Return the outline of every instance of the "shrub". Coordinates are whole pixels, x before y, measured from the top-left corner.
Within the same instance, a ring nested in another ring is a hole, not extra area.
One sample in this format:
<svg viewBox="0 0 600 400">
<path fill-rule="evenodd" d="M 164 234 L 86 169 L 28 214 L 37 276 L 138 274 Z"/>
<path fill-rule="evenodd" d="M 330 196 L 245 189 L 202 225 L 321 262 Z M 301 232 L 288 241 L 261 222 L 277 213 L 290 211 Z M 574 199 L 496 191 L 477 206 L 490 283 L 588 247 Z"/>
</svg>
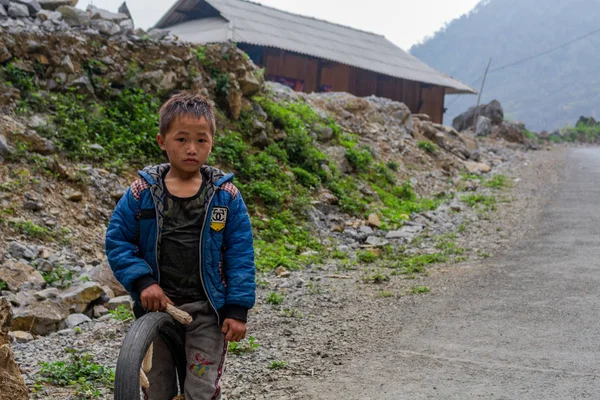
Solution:
<svg viewBox="0 0 600 400">
<path fill-rule="evenodd" d="M 436 154 L 439 150 L 438 146 L 432 142 L 430 141 L 419 141 L 417 144 L 419 148 L 431 154 Z"/>
</svg>

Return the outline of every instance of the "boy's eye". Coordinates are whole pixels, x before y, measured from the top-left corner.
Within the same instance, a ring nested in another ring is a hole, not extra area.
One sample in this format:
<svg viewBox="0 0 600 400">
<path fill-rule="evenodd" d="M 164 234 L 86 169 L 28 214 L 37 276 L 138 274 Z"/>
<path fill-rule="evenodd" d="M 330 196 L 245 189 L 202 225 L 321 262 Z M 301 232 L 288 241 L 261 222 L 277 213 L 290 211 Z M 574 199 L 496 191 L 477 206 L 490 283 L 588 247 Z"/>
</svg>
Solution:
<svg viewBox="0 0 600 400">
<path fill-rule="evenodd" d="M 205 143 L 206 141 L 206 139 L 199 139 L 200 144 L 201 143 Z"/>
<path fill-rule="evenodd" d="M 181 142 L 181 143 L 185 142 L 185 138 L 177 138 L 176 141 Z"/>
</svg>

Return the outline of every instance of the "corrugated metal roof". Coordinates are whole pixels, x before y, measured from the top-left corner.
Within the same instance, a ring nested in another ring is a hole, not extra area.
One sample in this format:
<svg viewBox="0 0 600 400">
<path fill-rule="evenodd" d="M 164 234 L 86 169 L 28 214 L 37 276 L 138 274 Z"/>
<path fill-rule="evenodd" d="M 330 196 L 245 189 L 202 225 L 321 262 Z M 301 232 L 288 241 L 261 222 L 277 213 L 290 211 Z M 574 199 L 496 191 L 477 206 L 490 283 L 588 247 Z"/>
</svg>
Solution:
<svg viewBox="0 0 600 400">
<path fill-rule="evenodd" d="M 383 36 L 320 20 L 290 13 L 244 0 L 179 0 L 157 24 L 159 28 L 167 28 L 183 40 L 199 43 L 223 42 L 230 41 L 277 48 L 328 60 L 399 78 L 446 87 L 448 94 L 469 93 L 476 93 L 476 91 L 459 81 L 430 67 L 413 56 L 399 48 Z M 216 17 L 184 22 L 185 14 L 193 10 L 196 5 L 203 2 L 207 3 L 219 12 L 222 18 Z"/>
</svg>

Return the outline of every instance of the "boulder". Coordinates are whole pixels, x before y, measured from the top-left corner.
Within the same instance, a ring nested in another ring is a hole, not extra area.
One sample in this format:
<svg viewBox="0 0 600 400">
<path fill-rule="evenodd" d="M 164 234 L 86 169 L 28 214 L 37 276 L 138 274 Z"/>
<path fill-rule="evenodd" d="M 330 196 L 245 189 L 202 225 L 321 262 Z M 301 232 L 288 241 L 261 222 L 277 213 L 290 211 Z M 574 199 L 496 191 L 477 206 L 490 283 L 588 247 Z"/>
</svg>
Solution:
<svg viewBox="0 0 600 400">
<path fill-rule="evenodd" d="M 96 283 L 92 282 L 85 282 L 83 284 L 72 286 L 61 294 L 59 297 L 61 304 L 69 310 L 77 313 L 81 313 L 85 311 L 90 303 L 105 295 L 105 291 Z"/>
<path fill-rule="evenodd" d="M 67 87 L 71 89 L 71 88 L 76 89 L 77 93 L 84 94 L 93 96 L 94 94 L 94 90 L 92 85 L 88 77 L 86 76 L 82 76 L 68 84 Z"/>
<path fill-rule="evenodd" d="M 127 2 L 123 2 L 121 6 L 118 8 L 118 12 L 127 15 L 131 20 L 132 16 L 126 3 Z"/>
<path fill-rule="evenodd" d="M 373 213 L 368 216 L 368 222 L 369 226 L 378 228 L 382 225 L 378 216 L 376 213 Z"/>
<path fill-rule="evenodd" d="M 125 295 L 127 296 L 121 296 L 110 299 L 106 306 L 108 310 L 113 310 L 117 308 L 122 305 L 124 305 L 128 310 L 132 310 L 133 308 L 134 303 L 132 299 L 129 295 Z"/>
<path fill-rule="evenodd" d="M 91 322 L 91 319 L 87 316 L 83 314 L 70 314 L 63 323 L 70 329 L 87 322 Z"/>
<path fill-rule="evenodd" d="M 37 15 L 40 20 L 43 21 L 51 20 L 52 21 L 57 21 L 61 19 L 62 18 L 62 14 L 58 12 L 44 9 L 42 9 Z"/>
<path fill-rule="evenodd" d="M 8 14 L 5 8 L 0 4 L 0 18 L 5 17 L 9 16 L 8 15 Z"/>
<path fill-rule="evenodd" d="M 57 10 L 59 7 L 64 6 L 74 6 L 73 1 L 74 0 L 38 0 L 38 2 L 43 9 L 53 11 Z M 77 3 L 75 0 L 75 4 Z"/>
<path fill-rule="evenodd" d="M 502 124 L 494 129 L 494 135 L 502 138 L 509 142 L 524 144 L 528 142 L 528 141 L 524 133 L 525 128 L 524 124 L 506 121 L 505 120 Z"/>
<path fill-rule="evenodd" d="M 26 6 L 30 15 L 35 16 L 41 9 L 41 7 L 37 0 L 11 0 L 18 4 L 21 4 Z"/>
<path fill-rule="evenodd" d="M 249 97 L 259 92 L 261 87 L 261 83 L 252 71 L 247 71 L 242 77 L 238 79 L 239 86 L 244 96 Z"/>
<path fill-rule="evenodd" d="M 110 36 L 116 35 L 121 31 L 121 27 L 117 23 L 101 19 L 93 19 L 91 22 L 91 27 L 96 30 L 102 34 Z"/>
<path fill-rule="evenodd" d="M 502 106 L 497 100 L 494 100 L 488 104 L 477 107 L 472 107 L 464 113 L 458 116 L 453 120 L 452 125 L 457 131 L 464 131 L 475 126 L 476 123 L 475 118 L 481 116 L 488 117 L 493 125 L 500 125 L 504 119 L 504 112 Z"/>
<path fill-rule="evenodd" d="M 31 341 L 35 339 L 33 335 L 29 332 L 23 331 L 11 331 L 10 334 L 14 339 L 16 342 L 21 343 L 25 343 Z"/>
<path fill-rule="evenodd" d="M 365 243 L 374 247 L 381 247 L 385 246 L 389 244 L 389 241 L 385 239 L 377 237 L 378 236 L 370 236 L 366 239 Z"/>
<path fill-rule="evenodd" d="M 6 297 L 0 297 L 0 400 L 27 400 L 29 397 L 27 388 L 18 366 L 15 361 L 12 351 L 10 347 L 11 340 L 8 334 L 13 321 L 10 303 Z"/>
<path fill-rule="evenodd" d="M 28 150 L 37 153 L 46 155 L 56 153 L 56 147 L 51 141 L 42 137 L 35 131 L 28 129 L 24 125 L 5 115 L 0 118 L 0 135 L 4 136 L 11 141 L 17 141 L 25 143 L 28 145 Z"/>
<path fill-rule="evenodd" d="M 0 135 L 0 158 L 4 158 L 7 157 L 10 152 L 10 148 L 6 139 L 4 135 Z"/>
<path fill-rule="evenodd" d="M 492 132 L 492 123 L 490 119 L 484 116 L 480 116 L 477 121 L 475 132 L 476 136 L 489 136 Z"/>
<path fill-rule="evenodd" d="M 131 19 L 128 15 L 121 13 L 113 13 L 106 10 L 95 7 L 90 5 L 87 9 L 90 14 L 92 20 L 104 20 L 112 22 L 117 24 L 124 20 Z"/>
<path fill-rule="evenodd" d="M 17 3 L 11 2 L 8 9 L 8 15 L 12 18 L 22 18 L 29 17 L 30 15 L 28 7 L 26 5 Z"/>
<path fill-rule="evenodd" d="M 85 11 L 75 8 L 71 6 L 61 6 L 56 9 L 56 11 L 60 12 L 65 22 L 70 26 L 90 26 L 91 20 L 89 15 Z"/>
<path fill-rule="evenodd" d="M 491 171 L 491 167 L 488 164 L 469 161 L 466 161 L 464 164 L 469 173 L 477 174 L 480 173 L 487 173 Z"/>
<path fill-rule="evenodd" d="M 26 264 L 10 260 L 5 262 L 0 269 L 0 280 L 4 281 L 7 283 L 9 290 L 15 292 L 24 287 L 40 288 L 45 285 L 45 281 L 41 274 L 34 268 Z"/>
<path fill-rule="evenodd" d="M 108 264 L 105 262 L 95 267 L 89 272 L 89 276 L 91 280 L 97 283 L 101 286 L 106 286 L 112 290 L 116 296 L 121 296 L 128 295 L 128 293 L 124 287 L 118 282 Z"/>
<path fill-rule="evenodd" d="M 12 324 L 12 330 L 18 330 L 27 331 L 39 335 L 46 335 L 59 329 L 62 321 L 69 315 L 69 311 L 63 306 L 51 300 L 44 301 L 15 309 Z"/>
</svg>

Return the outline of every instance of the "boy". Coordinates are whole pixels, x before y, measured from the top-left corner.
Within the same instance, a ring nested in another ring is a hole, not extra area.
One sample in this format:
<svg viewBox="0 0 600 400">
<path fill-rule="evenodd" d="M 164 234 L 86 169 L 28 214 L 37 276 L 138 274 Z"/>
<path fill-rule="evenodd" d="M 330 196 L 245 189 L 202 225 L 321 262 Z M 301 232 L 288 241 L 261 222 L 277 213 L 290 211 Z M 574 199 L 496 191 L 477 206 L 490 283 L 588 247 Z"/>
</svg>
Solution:
<svg viewBox="0 0 600 400">
<path fill-rule="evenodd" d="M 216 126 L 212 106 L 204 97 L 182 91 L 168 100 L 160 109 L 160 132 L 157 136 L 158 144 L 168 157 L 170 163 L 146 168 L 139 172 L 140 178 L 131 185 L 115 209 L 106 233 L 106 253 L 115 276 L 130 293 L 136 304 L 137 315 L 147 311 L 163 311 L 169 302 L 192 315 L 193 323 L 185 328 L 185 346 L 188 369 L 184 391 L 186 400 L 221 399 L 221 377 L 229 341 L 239 341 L 245 337 L 247 314 L 255 301 L 255 269 L 251 227 L 245 204 L 236 187 L 231 183 L 233 176 L 204 165 L 212 149 Z M 148 375 L 151 385 L 146 394 L 152 400 L 171 400 L 176 394 L 175 369 L 165 343 L 158 338 L 154 344 L 153 368 Z"/>
</svg>

